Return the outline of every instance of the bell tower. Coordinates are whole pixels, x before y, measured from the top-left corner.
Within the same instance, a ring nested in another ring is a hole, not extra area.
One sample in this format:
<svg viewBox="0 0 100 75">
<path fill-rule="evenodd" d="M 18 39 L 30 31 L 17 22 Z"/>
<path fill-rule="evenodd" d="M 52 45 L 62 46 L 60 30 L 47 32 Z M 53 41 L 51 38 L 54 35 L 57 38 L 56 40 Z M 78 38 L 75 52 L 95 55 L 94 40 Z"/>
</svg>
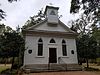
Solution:
<svg viewBox="0 0 100 75">
<path fill-rule="evenodd" d="M 46 6 L 45 13 L 47 20 L 48 24 L 56 24 L 57 26 L 58 22 L 58 9 L 60 8 L 51 6 Z"/>
</svg>

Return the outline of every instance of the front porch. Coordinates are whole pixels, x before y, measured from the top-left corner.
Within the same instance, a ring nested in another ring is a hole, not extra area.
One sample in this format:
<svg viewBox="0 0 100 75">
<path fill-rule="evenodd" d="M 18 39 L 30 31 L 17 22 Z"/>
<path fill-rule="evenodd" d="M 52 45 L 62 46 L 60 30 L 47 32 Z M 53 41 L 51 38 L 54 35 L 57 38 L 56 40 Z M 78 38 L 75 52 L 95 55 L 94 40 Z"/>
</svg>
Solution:
<svg viewBox="0 0 100 75">
<path fill-rule="evenodd" d="M 58 64 L 54 63 L 51 63 L 47 64 L 35 64 L 27 65 L 23 66 L 23 70 L 27 72 L 27 71 L 34 72 L 40 72 L 53 71 L 78 71 L 82 70 L 81 66 L 77 64 Z"/>
</svg>

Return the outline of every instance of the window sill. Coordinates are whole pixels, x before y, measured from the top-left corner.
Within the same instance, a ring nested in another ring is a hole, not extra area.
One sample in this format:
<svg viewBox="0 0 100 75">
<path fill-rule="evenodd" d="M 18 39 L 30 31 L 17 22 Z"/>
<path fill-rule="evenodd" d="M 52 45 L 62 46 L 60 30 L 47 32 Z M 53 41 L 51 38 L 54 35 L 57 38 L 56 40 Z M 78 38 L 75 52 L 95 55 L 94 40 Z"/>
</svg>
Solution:
<svg viewBox="0 0 100 75">
<path fill-rule="evenodd" d="M 44 58 L 44 56 L 36 56 L 36 58 Z"/>
</svg>

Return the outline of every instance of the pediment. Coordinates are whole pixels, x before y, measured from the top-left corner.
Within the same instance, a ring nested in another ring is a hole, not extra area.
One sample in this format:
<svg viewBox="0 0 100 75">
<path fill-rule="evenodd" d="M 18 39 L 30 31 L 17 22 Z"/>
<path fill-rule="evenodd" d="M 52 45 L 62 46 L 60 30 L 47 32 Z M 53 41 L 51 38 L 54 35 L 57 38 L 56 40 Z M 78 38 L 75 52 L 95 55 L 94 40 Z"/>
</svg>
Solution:
<svg viewBox="0 0 100 75">
<path fill-rule="evenodd" d="M 60 21 L 59 22 L 57 25 L 53 24 L 55 25 L 51 24 L 49 24 L 48 25 L 47 20 L 45 20 L 40 23 L 34 26 L 28 28 L 28 30 L 37 30 L 50 31 L 54 31 L 58 32 L 56 31 L 61 32 L 73 32 L 73 31 Z"/>
</svg>

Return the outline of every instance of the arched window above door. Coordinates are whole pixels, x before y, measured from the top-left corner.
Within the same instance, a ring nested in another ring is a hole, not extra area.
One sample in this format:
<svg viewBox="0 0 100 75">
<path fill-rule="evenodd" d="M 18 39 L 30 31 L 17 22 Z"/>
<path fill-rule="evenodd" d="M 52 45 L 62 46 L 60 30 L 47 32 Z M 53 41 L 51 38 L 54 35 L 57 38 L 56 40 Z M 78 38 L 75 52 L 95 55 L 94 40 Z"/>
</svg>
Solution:
<svg viewBox="0 0 100 75">
<path fill-rule="evenodd" d="M 62 44 L 65 45 L 66 45 L 66 44 L 65 40 L 62 40 Z"/>
<path fill-rule="evenodd" d="M 54 39 L 52 39 L 51 38 L 50 43 L 56 43 Z"/>
<path fill-rule="evenodd" d="M 42 42 L 41 43 L 43 42 L 41 38 L 38 40 L 38 43 Z"/>
</svg>

